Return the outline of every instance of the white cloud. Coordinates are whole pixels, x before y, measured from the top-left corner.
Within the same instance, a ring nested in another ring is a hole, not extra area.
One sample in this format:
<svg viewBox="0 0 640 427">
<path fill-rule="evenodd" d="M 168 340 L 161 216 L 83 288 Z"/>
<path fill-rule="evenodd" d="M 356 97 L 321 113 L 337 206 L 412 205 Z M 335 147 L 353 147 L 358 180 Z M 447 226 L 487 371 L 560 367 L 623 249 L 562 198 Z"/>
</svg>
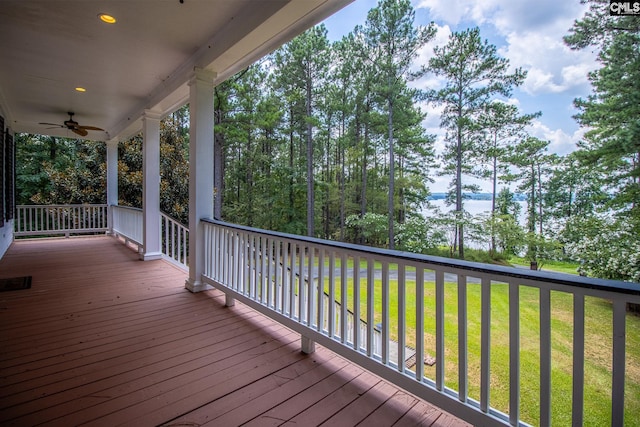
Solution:
<svg viewBox="0 0 640 427">
<path fill-rule="evenodd" d="M 562 74 L 563 80 L 569 82 L 569 81 L 574 82 L 575 85 L 585 85 L 590 84 L 588 78 L 588 73 L 596 68 L 594 63 L 588 62 L 590 63 L 583 63 L 572 65 L 565 66 L 562 70 Z"/>
<path fill-rule="evenodd" d="M 587 73 L 596 68 L 595 54 L 588 51 L 573 51 L 564 44 L 562 37 L 567 34 L 575 19 L 582 16 L 587 7 L 577 2 L 559 2 L 555 0 L 520 1 L 506 0 L 489 0 L 485 1 L 455 0 L 446 2 L 439 0 L 420 0 L 413 2 L 416 9 L 428 9 L 429 16 L 442 24 L 439 30 L 444 32 L 444 37 L 438 35 L 436 44 L 443 45 L 451 32 L 451 28 L 473 26 L 492 27 L 498 36 L 504 38 L 504 45 L 499 45 L 499 53 L 510 60 L 512 67 L 521 67 L 529 73 L 523 89 L 529 94 L 556 93 L 588 87 Z"/>
<path fill-rule="evenodd" d="M 582 138 L 584 134 L 584 129 L 580 128 L 571 134 L 568 134 L 564 129 L 552 129 L 539 120 L 534 120 L 529 131 L 530 135 L 550 142 L 549 148 L 549 152 L 561 155 L 566 155 L 576 150 L 577 144 Z"/>
<path fill-rule="evenodd" d="M 454 26 L 458 25 L 461 21 L 470 21 L 478 23 L 480 25 L 486 22 L 491 14 L 500 2 L 500 0 L 487 0 L 481 1 L 455 0 L 446 1 L 434 0 L 419 0 L 413 5 L 417 9 L 425 8 L 429 10 L 432 18 Z"/>
<path fill-rule="evenodd" d="M 448 25 L 440 26 L 436 25 L 437 31 L 434 38 L 430 42 L 426 44 L 418 51 L 418 55 L 414 62 L 414 69 L 416 70 L 423 66 L 427 66 L 430 58 L 434 57 L 434 47 L 446 45 L 452 32 Z M 442 80 L 430 73 L 428 73 L 415 83 L 414 86 L 421 88 L 434 89 L 443 86 Z"/>
<path fill-rule="evenodd" d="M 507 45 L 499 49 L 500 54 L 509 59 L 512 67 L 520 67 L 529 73 L 522 88 L 529 94 L 552 93 L 557 93 L 581 87 L 587 88 L 588 83 L 587 74 L 596 67 L 595 56 L 590 52 L 570 50 L 561 39 L 535 33 L 513 33 L 507 36 Z"/>
<path fill-rule="evenodd" d="M 586 8 L 577 1 L 568 1 L 560 2 L 556 0 L 517 1 L 509 0 L 500 0 L 495 13 L 487 19 L 503 34 L 507 34 L 515 32 L 534 32 L 543 33 L 552 37 L 562 37 L 571 26 L 575 18 L 582 15 Z"/>
<path fill-rule="evenodd" d="M 523 90 L 529 94 L 546 93 L 556 93 L 564 91 L 566 89 L 563 85 L 555 83 L 553 74 L 537 68 L 532 68 L 528 70 L 528 74 L 523 86 Z"/>
</svg>

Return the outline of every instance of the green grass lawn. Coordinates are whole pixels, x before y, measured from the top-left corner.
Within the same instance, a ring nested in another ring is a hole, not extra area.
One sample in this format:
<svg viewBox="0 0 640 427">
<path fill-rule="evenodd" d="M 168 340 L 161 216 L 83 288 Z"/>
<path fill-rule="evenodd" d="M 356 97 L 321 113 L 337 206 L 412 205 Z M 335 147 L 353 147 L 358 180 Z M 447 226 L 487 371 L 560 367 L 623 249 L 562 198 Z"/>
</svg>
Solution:
<svg viewBox="0 0 640 427">
<path fill-rule="evenodd" d="M 612 325 L 612 308 L 608 301 L 587 297 L 585 309 L 585 404 L 584 425 L 610 425 L 610 416 Z M 572 346 L 573 300 L 571 295 L 552 291 L 552 425 L 571 425 L 570 413 L 572 401 Z M 535 425 L 539 424 L 539 291 L 535 288 L 520 286 L 521 410 L 522 420 Z M 492 308 L 491 321 L 491 406 L 508 413 L 509 383 L 508 288 L 503 284 L 493 284 L 491 295 Z M 640 317 L 627 315 L 625 425 L 640 425 L 640 321 Z M 480 400 L 480 285 L 468 284 L 467 290 L 468 332 L 468 380 L 470 397 Z M 457 283 L 445 283 L 445 380 L 448 387 L 458 388 L 458 305 Z M 425 323 L 424 334 L 425 352 L 435 355 L 435 283 L 425 283 Z M 415 348 L 416 336 L 415 324 L 416 312 L 415 282 L 406 281 L 406 344 Z M 377 279 L 374 287 L 375 323 L 381 320 L 381 282 Z M 398 312 L 396 303 L 392 303 L 390 310 L 390 327 L 392 338 L 397 339 Z M 366 319 L 366 285 L 364 279 L 360 285 L 361 317 Z M 390 299 L 397 302 L 398 284 L 393 279 L 390 283 Z M 353 308 L 353 279 L 348 280 L 348 307 Z M 425 366 L 425 376 L 435 378 L 435 367 Z M 336 277 L 336 299 L 340 301 L 340 281 Z M 328 281 L 324 287 L 328 292 Z"/>
<path fill-rule="evenodd" d="M 574 262 L 564 261 L 557 261 L 554 260 L 550 261 L 545 261 L 542 265 L 541 271 L 551 271 L 576 275 L 579 264 Z M 529 267 L 529 260 L 518 257 L 511 257 L 508 261 L 509 264 L 518 266 Z M 347 258 L 347 268 L 352 268 L 354 263 L 353 258 Z M 341 265 L 341 258 L 337 257 L 335 259 L 335 268 L 339 268 Z M 367 267 L 367 260 L 360 260 L 360 265 L 362 269 Z M 319 261 L 318 257 L 314 257 L 314 266 L 318 266 Z M 328 267 L 329 263 L 328 257 L 325 256 L 324 265 Z M 381 265 L 380 261 L 376 261 L 374 267 L 379 269 Z"/>
<path fill-rule="evenodd" d="M 565 273 L 570 274 L 577 274 L 578 263 L 566 261 L 557 261 L 553 260 L 551 261 L 545 261 L 542 265 L 541 271 L 549 271 Z M 513 265 L 524 266 L 529 267 L 529 260 L 522 258 L 517 257 L 513 257 L 508 260 L 508 262 Z"/>
</svg>

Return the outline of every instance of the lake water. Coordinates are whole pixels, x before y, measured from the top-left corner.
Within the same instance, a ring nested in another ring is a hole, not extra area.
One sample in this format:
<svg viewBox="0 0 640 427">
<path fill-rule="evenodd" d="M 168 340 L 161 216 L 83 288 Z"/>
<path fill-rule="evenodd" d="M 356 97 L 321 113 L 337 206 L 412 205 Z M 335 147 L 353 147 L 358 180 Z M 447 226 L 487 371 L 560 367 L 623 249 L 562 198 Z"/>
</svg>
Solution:
<svg viewBox="0 0 640 427">
<path fill-rule="evenodd" d="M 491 200 L 480 200 L 470 199 L 464 201 L 464 209 L 472 215 L 476 216 L 483 213 L 488 214 L 491 212 L 491 207 L 492 203 Z M 430 200 L 429 203 L 433 206 L 439 208 L 441 212 L 445 212 L 453 210 L 455 206 L 446 206 L 444 199 L 438 199 L 436 200 Z M 526 201 L 516 201 L 521 207 L 518 221 L 522 226 L 526 225 L 526 211 L 527 205 Z M 425 216 L 428 216 L 428 211 L 424 212 Z"/>
<path fill-rule="evenodd" d="M 472 215 L 475 216 L 484 213 L 488 215 L 491 211 L 491 200 L 480 200 L 470 199 L 464 201 L 464 209 Z M 441 212 L 447 212 L 453 210 L 455 206 L 446 206 L 444 199 L 438 199 L 436 200 L 430 200 L 430 204 L 435 207 L 439 208 Z M 521 207 L 518 221 L 521 226 L 526 226 L 526 211 L 527 205 L 526 201 L 517 201 Z M 488 240 L 486 243 L 482 244 L 468 240 L 464 246 L 477 249 L 487 249 Z M 423 215 L 428 219 L 431 213 L 429 210 L 424 210 Z"/>
</svg>

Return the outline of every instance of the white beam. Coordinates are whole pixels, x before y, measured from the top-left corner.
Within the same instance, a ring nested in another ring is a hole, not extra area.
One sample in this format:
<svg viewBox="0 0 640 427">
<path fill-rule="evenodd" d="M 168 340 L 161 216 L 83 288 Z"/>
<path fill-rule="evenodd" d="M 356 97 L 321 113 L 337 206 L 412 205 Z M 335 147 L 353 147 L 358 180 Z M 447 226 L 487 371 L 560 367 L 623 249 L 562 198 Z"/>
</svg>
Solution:
<svg viewBox="0 0 640 427">
<path fill-rule="evenodd" d="M 209 288 L 202 281 L 202 274 L 204 270 L 204 232 L 201 222 L 201 218 L 213 218 L 214 164 L 214 117 L 213 96 L 215 73 L 205 70 L 196 68 L 189 83 L 190 91 L 190 136 L 189 159 L 189 277 L 184 286 L 192 292 L 198 292 Z"/>
<path fill-rule="evenodd" d="M 146 260 L 154 260 L 162 258 L 162 254 L 160 244 L 160 118 L 160 114 L 150 110 L 145 110 L 143 118 L 143 238 L 143 245 L 144 249 L 141 259 Z"/>
</svg>

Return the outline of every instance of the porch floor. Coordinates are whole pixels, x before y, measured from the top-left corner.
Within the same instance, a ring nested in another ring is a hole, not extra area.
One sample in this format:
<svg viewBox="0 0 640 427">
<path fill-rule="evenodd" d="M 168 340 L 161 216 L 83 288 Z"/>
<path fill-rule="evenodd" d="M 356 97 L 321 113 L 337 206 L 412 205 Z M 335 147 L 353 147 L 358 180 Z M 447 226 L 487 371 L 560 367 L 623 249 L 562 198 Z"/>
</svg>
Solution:
<svg viewBox="0 0 640 427">
<path fill-rule="evenodd" d="M 32 289 L 0 292 L 0 424 L 24 426 L 47 425 L 136 425 L 198 426 L 267 425 L 389 425 L 459 426 L 468 424 L 399 389 L 318 345 L 314 355 L 301 354 L 299 335 L 238 302 L 233 308 L 225 308 L 223 294 L 217 290 L 193 294 L 183 289 L 187 273 L 165 261 L 139 262 L 138 255 L 115 238 L 103 236 L 63 239 L 16 240 L 0 262 L 0 278 L 32 276 Z"/>
</svg>

